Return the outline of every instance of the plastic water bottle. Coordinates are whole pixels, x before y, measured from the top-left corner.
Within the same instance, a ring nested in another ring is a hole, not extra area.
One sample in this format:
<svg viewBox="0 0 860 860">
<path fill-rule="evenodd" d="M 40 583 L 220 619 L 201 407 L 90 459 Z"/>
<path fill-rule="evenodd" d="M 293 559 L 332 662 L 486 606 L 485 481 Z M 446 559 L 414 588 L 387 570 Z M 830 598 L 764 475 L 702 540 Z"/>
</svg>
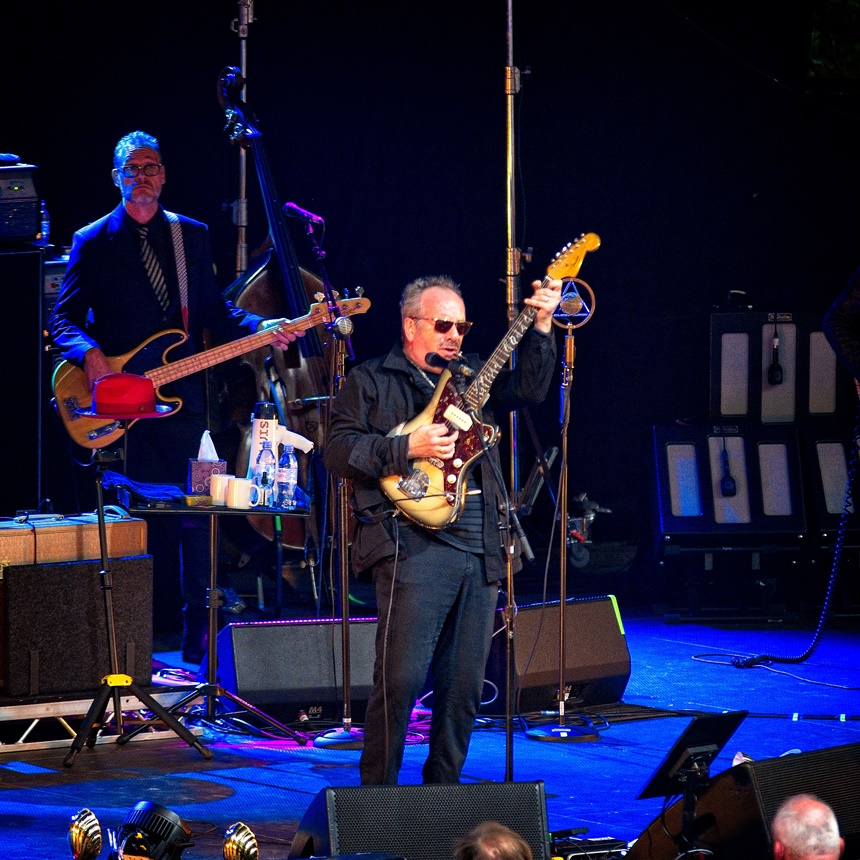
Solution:
<svg viewBox="0 0 860 860">
<path fill-rule="evenodd" d="M 40 232 L 34 244 L 42 247 L 46 247 L 50 245 L 50 217 L 44 200 L 41 201 L 40 226 Z"/>
<path fill-rule="evenodd" d="M 277 468 L 277 506 L 283 508 L 289 508 L 294 506 L 296 501 L 295 497 L 298 478 L 298 464 L 293 445 L 285 445 Z"/>
<path fill-rule="evenodd" d="M 259 506 L 270 506 L 274 505 L 275 482 L 277 470 L 277 460 L 270 440 L 264 440 L 253 470 L 252 478 L 255 485 L 259 488 L 260 497 Z"/>
</svg>

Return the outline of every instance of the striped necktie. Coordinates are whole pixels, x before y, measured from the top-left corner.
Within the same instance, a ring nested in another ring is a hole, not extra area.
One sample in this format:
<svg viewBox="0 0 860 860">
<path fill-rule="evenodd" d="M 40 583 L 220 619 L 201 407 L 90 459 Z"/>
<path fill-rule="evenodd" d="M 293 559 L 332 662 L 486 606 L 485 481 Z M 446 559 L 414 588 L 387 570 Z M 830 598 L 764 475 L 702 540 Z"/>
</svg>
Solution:
<svg viewBox="0 0 860 860">
<path fill-rule="evenodd" d="M 138 229 L 140 234 L 140 245 L 141 255 L 146 271 L 162 309 L 167 310 L 169 306 L 168 290 L 164 274 L 154 250 L 148 239 L 148 226 L 139 225 Z"/>
</svg>

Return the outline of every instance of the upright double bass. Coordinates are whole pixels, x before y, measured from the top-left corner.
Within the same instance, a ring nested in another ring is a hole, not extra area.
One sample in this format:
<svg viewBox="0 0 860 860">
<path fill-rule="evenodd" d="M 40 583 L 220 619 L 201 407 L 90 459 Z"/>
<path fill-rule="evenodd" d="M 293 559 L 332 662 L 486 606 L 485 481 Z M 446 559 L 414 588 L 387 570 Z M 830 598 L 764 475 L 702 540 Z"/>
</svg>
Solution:
<svg viewBox="0 0 860 860">
<path fill-rule="evenodd" d="M 285 547 L 318 553 L 320 549 L 320 528 L 326 528 L 326 482 L 319 473 L 323 467 L 318 453 L 324 446 L 328 407 L 335 375 L 335 350 L 331 348 L 334 337 L 324 323 L 310 329 L 286 351 L 270 348 L 248 353 L 243 361 L 253 372 L 253 391 L 247 385 L 241 393 L 232 392 L 230 407 L 233 421 L 241 425 L 248 420 L 258 400 L 274 401 L 287 428 L 313 441 L 315 447 L 310 462 L 303 462 L 302 481 L 311 488 L 312 516 L 308 521 L 285 517 L 281 539 Z M 299 266 L 282 207 L 274 185 L 271 168 L 262 144 L 262 136 L 239 97 L 243 84 L 241 70 L 230 65 L 221 72 L 218 84 L 218 100 L 226 116 L 226 129 L 230 138 L 252 152 L 270 233 L 259 250 L 253 254 L 247 271 L 225 290 L 225 296 L 243 309 L 267 318 L 284 317 L 294 318 L 305 313 L 309 301 L 322 301 L 325 296 L 323 280 Z M 256 531 L 270 540 L 274 539 L 272 516 L 249 516 L 249 521 Z M 237 471 L 247 466 L 251 440 L 246 432 L 237 456 Z M 331 324 L 338 314 L 336 299 L 329 297 Z"/>
</svg>

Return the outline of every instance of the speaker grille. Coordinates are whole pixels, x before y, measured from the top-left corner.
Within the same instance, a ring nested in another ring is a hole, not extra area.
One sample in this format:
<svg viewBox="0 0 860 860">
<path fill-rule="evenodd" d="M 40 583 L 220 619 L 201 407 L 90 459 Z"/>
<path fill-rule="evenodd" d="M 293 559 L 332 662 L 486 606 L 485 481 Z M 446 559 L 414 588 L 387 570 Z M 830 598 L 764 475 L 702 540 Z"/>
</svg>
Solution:
<svg viewBox="0 0 860 860">
<path fill-rule="evenodd" d="M 2 583 L 5 588 L 5 607 L 0 628 L 5 654 L 5 692 L 11 696 L 36 696 L 96 690 L 101 680 L 111 669 L 106 616 L 99 561 L 82 561 L 6 567 Z M 139 686 L 150 685 L 152 669 L 152 556 L 144 555 L 111 559 L 112 603 L 120 671 L 129 674 Z"/>
<path fill-rule="evenodd" d="M 611 596 L 568 600 L 565 605 L 565 683 L 570 705 L 591 706 L 619 702 L 629 681 L 631 668 L 629 651 L 615 598 Z M 559 656 L 559 602 L 519 608 L 515 620 L 514 654 L 518 691 L 518 707 L 521 712 L 558 708 Z M 506 641 L 502 634 L 494 637 L 488 666 L 488 679 L 500 692 L 494 701 L 481 709 L 485 713 L 504 713 L 507 686 Z M 499 628 L 505 624 L 500 612 Z"/>
<path fill-rule="evenodd" d="M 544 782 L 433 785 L 369 786 L 323 789 L 311 805 L 300 827 L 290 853 L 290 858 L 375 852 L 398 855 L 408 860 L 451 860 L 455 842 L 480 822 L 491 819 L 502 822 L 522 835 L 531 847 L 535 860 L 549 860 L 550 855 Z"/>
<path fill-rule="evenodd" d="M 772 759 L 748 765 L 752 772 L 765 820 L 769 822 L 783 801 L 793 794 L 801 792 L 814 794 L 833 808 L 842 833 L 847 837 L 860 837 L 860 794 L 857 784 L 860 779 L 860 743 Z"/>
</svg>

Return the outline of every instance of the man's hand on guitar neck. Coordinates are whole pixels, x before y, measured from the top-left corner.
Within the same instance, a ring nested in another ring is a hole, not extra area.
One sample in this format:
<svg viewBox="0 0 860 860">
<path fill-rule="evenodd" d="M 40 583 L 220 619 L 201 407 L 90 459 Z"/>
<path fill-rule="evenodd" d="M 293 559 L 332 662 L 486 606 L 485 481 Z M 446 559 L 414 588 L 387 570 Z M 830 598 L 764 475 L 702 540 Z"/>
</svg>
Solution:
<svg viewBox="0 0 860 860">
<path fill-rule="evenodd" d="M 278 329 L 275 339 L 271 345 L 283 349 L 287 349 L 290 344 L 295 341 L 297 337 L 303 337 L 305 333 L 303 330 L 296 332 L 283 329 Z M 265 329 L 276 328 L 289 321 L 283 317 L 278 319 L 270 319 L 262 321 L 258 327 L 257 331 L 261 331 Z"/>
<path fill-rule="evenodd" d="M 541 281 L 535 281 L 531 284 L 535 291 L 532 297 L 524 299 L 524 304 L 537 308 L 537 313 L 534 323 L 536 329 L 546 334 L 552 331 L 552 320 L 561 298 L 562 280 L 549 280 L 544 287 Z"/>
<path fill-rule="evenodd" d="M 106 374 L 113 373 L 114 371 L 107 358 L 99 347 L 93 347 L 86 352 L 84 358 L 84 370 L 89 391 L 93 391 L 96 380 L 100 377 Z"/>
<path fill-rule="evenodd" d="M 454 456 L 456 444 L 459 434 L 456 430 L 449 431 L 446 424 L 434 423 L 418 427 L 409 434 L 409 446 L 407 456 L 411 459 L 424 459 L 433 458 L 441 460 L 447 460 Z"/>
</svg>

